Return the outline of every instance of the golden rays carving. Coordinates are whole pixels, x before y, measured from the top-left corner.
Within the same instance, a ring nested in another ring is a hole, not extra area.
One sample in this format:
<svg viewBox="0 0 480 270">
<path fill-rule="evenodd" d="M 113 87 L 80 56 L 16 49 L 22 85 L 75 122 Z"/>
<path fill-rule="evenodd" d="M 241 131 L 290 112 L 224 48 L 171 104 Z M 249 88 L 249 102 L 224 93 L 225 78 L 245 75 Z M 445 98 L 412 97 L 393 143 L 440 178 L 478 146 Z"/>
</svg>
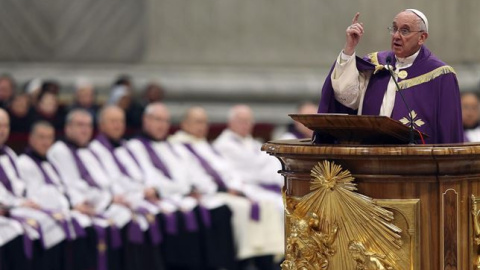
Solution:
<svg viewBox="0 0 480 270">
<path fill-rule="evenodd" d="M 310 188 L 311 192 L 300 199 L 291 198 L 284 195 L 286 209 L 287 225 L 286 256 L 282 266 L 283 270 L 300 269 L 304 270 L 317 269 L 361 269 L 368 270 L 391 269 L 400 269 L 409 263 L 397 254 L 403 244 L 400 234 L 402 230 L 393 224 L 393 213 L 377 205 L 371 198 L 356 192 L 357 188 L 351 173 L 347 170 L 343 170 L 341 166 L 329 161 L 323 161 L 314 166 L 311 172 L 312 179 Z"/>
</svg>

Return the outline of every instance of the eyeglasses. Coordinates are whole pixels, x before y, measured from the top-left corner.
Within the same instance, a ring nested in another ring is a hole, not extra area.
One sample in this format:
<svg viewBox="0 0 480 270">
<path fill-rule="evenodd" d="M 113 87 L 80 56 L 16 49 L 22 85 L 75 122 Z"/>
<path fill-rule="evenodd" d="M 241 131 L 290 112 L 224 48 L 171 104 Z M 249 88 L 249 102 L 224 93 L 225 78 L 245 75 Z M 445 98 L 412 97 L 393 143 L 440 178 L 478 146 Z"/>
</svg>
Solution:
<svg viewBox="0 0 480 270">
<path fill-rule="evenodd" d="M 390 34 L 393 35 L 398 31 L 402 36 L 408 36 L 410 33 L 415 32 L 424 32 L 424 30 L 416 31 L 412 31 L 408 29 L 404 28 L 398 29 L 397 27 L 391 26 L 386 29 L 388 29 Z"/>
</svg>

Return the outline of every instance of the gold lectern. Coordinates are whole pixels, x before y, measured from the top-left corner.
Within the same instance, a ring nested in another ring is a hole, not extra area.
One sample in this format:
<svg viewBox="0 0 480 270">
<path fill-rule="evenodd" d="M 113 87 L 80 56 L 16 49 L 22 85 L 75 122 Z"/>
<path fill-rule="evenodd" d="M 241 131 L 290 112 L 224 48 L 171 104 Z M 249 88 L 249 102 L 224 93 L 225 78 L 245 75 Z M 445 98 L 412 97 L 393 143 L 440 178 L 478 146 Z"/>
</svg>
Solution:
<svg viewBox="0 0 480 270">
<path fill-rule="evenodd" d="M 261 149 L 278 158 L 282 164 L 281 174 L 285 177 L 284 197 L 286 217 L 285 260 L 282 264 L 282 269 L 334 269 L 344 270 L 396 269 L 401 270 L 480 269 L 480 205 L 480 144 L 422 145 L 388 144 L 388 138 L 403 141 L 408 137 L 408 128 L 400 128 L 392 133 L 387 126 L 391 124 L 398 128 L 398 122 L 371 117 L 336 115 L 314 115 L 294 116 L 308 127 L 319 131 L 323 128 L 324 135 L 337 144 L 313 144 L 310 139 L 275 141 L 265 143 Z M 374 138 L 383 143 L 364 145 L 365 141 L 373 143 L 369 138 Z M 359 133 L 350 130 L 353 122 Z"/>
</svg>

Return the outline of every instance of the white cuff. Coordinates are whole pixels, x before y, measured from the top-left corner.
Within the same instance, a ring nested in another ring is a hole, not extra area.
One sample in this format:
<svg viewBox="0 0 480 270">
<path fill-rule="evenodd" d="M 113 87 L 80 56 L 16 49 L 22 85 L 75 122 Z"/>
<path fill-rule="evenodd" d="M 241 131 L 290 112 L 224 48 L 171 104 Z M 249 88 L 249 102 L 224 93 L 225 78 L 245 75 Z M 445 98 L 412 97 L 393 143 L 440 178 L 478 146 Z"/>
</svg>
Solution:
<svg viewBox="0 0 480 270">
<path fill-rule="evenodd" d="M 355 56 L 355 52 L 351 55 L 346 55 L 343 51 L 343 49 L 340 54 L 340 57 L 338 59 L 338 64 L 344 64 L 344 63 L 349 61 L 351 58 Z"/>
</svg>

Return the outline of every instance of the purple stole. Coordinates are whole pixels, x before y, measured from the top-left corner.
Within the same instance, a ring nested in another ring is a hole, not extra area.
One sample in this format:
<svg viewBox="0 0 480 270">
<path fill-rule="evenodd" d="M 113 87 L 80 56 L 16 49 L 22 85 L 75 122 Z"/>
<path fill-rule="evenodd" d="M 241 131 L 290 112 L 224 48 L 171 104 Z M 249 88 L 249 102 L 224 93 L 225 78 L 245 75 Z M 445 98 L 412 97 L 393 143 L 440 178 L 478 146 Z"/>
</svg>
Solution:
<svg viewBox="0 0 480 270">
<path fill-rule="evenodd" d="M 9 178 L 4 170 L 3 166 L 0 166 L 0 180 L 7 190 L 13 194 L 14 194 L 13 188 Z M 16 166 L 15 161 L 11 155 L 10 155 L 6 149 L 6 147 L 5 145 L 0 148 L 0 155 L 6 155 L 11 163 L 15 171 L 15 173 L 17 177 L 19 176 L 18 171 Z"/>
<path fill-rule="evenodd" d="M 88 171 L 77 153 L 78 147 L 70 143 L 65 142 L 67 146 L 70 150 L 74 158 L 74 160 L 80 173 L 82 179 L 84 179 L 90 186 L 95 188 L 99 188 L 95 181 Z M 111 244 L 112 248 L 117 248 L 122 246 L 121 237 L 119 229 L 115 226 L 110 226 Z M 94 225 L 94 227 L 99 237 L 98 241 L 101 246 L 102 242 L 106 242 L 100 236 L 104 233 L 104 229 L 99 226 Z M 106 259 L 106 255 L 102 255 L 103 253 L 99 249 L 99 269 L 107 269 L 103 262 Z M 98 215 L 99 218 L 106 219 L 102 215 Z M 87 147 L 86 150 L 90 151 Z"/>
<path fill-rule="evenodd" d="M 97 269 L 100 270 L 108 270 L 107 246 L 107 240 L 106 229 L 98 225 L 94 224 L 93 223 L 93 227 L 96 233 L 97 241 L 97 252 L 98 256 L 97 261 Z"/>
<path fill-rule="evenodd" d="M 171 175 L 168 169 L 163 162 L 155 152 L 153 148 L 149 139 L 143 136 L 139 136 L 137 139 L 143 144 L 148 154 L 150 159 L 155 167 L 163 172 L 163 173 L 167 178 L 172 179 Z"/>
<path fill-rule="evenodd" d="M 14 194 L 13 188 L 10 181 L 3 168 L 3 166 L 0 166 L 0 180 L 1 182 L 4 186 L 10 193 Z"/>
<path fill-rule="evenodd" d="M 28 148 L 25 152 L 25 154 L 31 158 L 34 161 L 38 168 L 41 172 L 44 179 L 45 183 L 51 185 L 55 185 L 55 184 L 49 175 L 47 174 L 42 165 L 42 161 L 45 161 L 43 160 L 42 160 L 34 154 L 32 149 Z M 53 169 L 56 170 L 56 169 L 52 166 Z"/>
<path fill-rule="evenodd" d="M 44 180 L 46 184 L 56 186 L 56 185 L 48 174 L 45 170 L 42 165 L 42 161 L 47 161 L 41 159 L 36 155 L 34 153 L 32 149 L 28 148 L 24 153 L 31 158 L 37 166 L 41 172 L 43 176 Z M 60 224 L 66 234 L 68 240 L 73 240 L 73 236 L 71 234 L 69 229 L 67 220 L 63 219 L 59 220 L 54 217 L 54 212 L 47 210 L 40 210 L 50 216 Z M 72 217 L 71 221 L 75 232 L 77 236 L 82 237 L 86 237 L 86 232 L 81 226 L 76 219 Z M 51 167 L 57 172 L 54 166 Z"/>
<path fill-rule="evenodd" d="M 115 148 L 112 144 L 104 134 L 99 134 L 96 138 L 97 141 L 109 150 L 113 158 L 115 163 L 123 175 L 130 176 L 130 175 L 125 167 L 120 161 L 114 152 Z M 138 223 L 133 219 L 132 222 L 128 225 L 127 234 L 130 242 L 137 244 L 144 244 L 144 238 L 143 233 Z M 159 230 L 158 223 L 155 216 L 150 222 L 150 230 L 149 230 L 152 242 L 154 245 L 158 245 L 162 239 L 161 234 Z M 146 216 L 149 214 L 148 210 L 141 208 L 134 210 L 139 214 Z M 137 162 L 133 155 L 126 146 L 124 146 L 135 162 Z"/>
<path fill-rule="evenodd" d="M 196 152 L 192 145 L 188 143 L 184 143 L 185 147 L 193 154 L 200 163 L 201 165 L 205 170 L 214 180 L 217 183 L 219 191 L 224 192 L 228 190 L 226 185 L 222 178 L 215 169 L 211 166 L 210 166 L 209 162 Z M 257 202 L 251 201 L 251 209 L 250 216 L 252 220 L 258 221 L 260 218 L 260 210 L 259 205 Z M 213 151 L 217 154 L 218 154 L 213 147 L 212 150 Z"/>
<path fill-rule="evenodd" d="M 196 152 L 192 145 L 188 143 L 184 143 L 185 147 L 193 154 L 200 163 L 207 173 L 209 175 L 213 178 L 217 185 L 218 185 L 219 191 L 227 191 L 227 187 L 225 183 L 222 178 L 215 169 L 211 166 L 207 160 L 206 160 Z"/>
<path fill-rule="evenodd" d="M 115 163 L 123 175 L 130 176 L 130 175 L 124 165 L 123 165 L 115 154 L 114 149 L 115 149 L 111 142 L 108 139 L 104 134 L 99 134 L 96 138 L 96 140 L 109 150 L 113 158 Z M 125 148 L 128 150 L 126 147 Z"/>
<path fill-rule="evenodd" d="M 141 135 L 136 138 L 144 145 L 150 159 L 155 167 L 161 170 L 171 181 L 171 174 L 166 166 L 156 153 L 151 144 L 151 140 Z M 182 212 L 185 220 L 185 226 L 188 231 L 198 231 L 198 225 L 193 211 Z M 200 205 L 199 206 L 200 215 L 205 226 L 208 228 L 211 226 L 211 219 L 210 212 L 204 206 Z M 173 220 L 175 220 L 173 215 L 165 215 L 166 219 L 166 232 L 172 234 L 177 234 L 176 225 Z M 171 150 L 174 155 L 178 156 L 173 147 L 173 146 L 168 143 L 167 144 Z"/>
<path fill-rule="evenodd" d="M 27 233 L 23 233 L 23 243 L 24 253 L 27 259 L 32 259 L 33 257 L 33 240 L 28 237 Z M 23 225 L 21 226 L 27 226 L 31 227 L 36 230 L 39 234 L 41 240 L 43 240 L 42 232 L 41 228 L 37 227 L 33 227 L 29 225 L 26 218 L 19 217 L 13 216 L 8 217 L 10 218 L 17 221 Z M 44 242 L 42 241 L 42 245 L 45 249 Z"/>
<path fill-rule="evenodd" d="M 81 178 L 85 180 L 89 186 L 97 188 L 99 188 L 99 187 L 93 178 L 90 174 L 88 170 L 83 163 L 83 162 L 80 158 L 77 152 L 79 147 L 67 142 L 65 142 L 67 146 L 70 150 L 74 158 L 74 162 L 75 162 L 79 171 Z M 87 148 L 84 148 L 89 151 L 91 151 Z"/>
</svg>

